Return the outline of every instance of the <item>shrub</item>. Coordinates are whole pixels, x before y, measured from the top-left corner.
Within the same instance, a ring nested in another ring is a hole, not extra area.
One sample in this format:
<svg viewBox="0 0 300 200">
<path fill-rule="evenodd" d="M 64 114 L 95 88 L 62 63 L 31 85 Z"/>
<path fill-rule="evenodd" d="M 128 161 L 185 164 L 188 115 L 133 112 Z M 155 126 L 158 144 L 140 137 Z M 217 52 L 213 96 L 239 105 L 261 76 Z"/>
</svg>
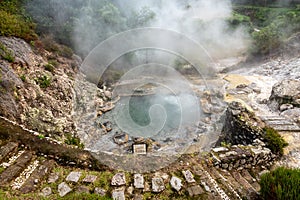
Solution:
<svg viewBox="0 0 300 200">
<path fill-rule="evenodd" d="M 0 57 L 9 62 L 14 62 L 15 58 L 13 53 L 12 51 L 7 49 L 6 46 L 1 43 L 0 44 Z"/>
<path fill-rule="evenodd" d="M 44 65 L 45 70 L 46 70 L 53 73 L 54 71 L 54 66 L 52 64 L 48 63 L 49 64 Z"/>
<path fill-rule="evenodd" d="M 41 76 L 40 76 L 35 79 L 35 82 L 40 85 L 41 88 L 46 88 L 50 86 L 51 82 L 51 78 L 50 78 L 45 75 Z"/>
<path fill-rule="evenodd" d="M 265 133 L 264 137 L 266 144 L 266 145 L 274 154 L 282 156 L 283 154 L 283 148 L 287 146 L 288 144 L 277 131 L 272 128 L 268 127 L 267 127 L 265 128 L 264 129 Z"/>
<path fill-rule="evenodd" d="M 79 138 L 75 137 L 72 136 L 68 134 L 66 137 L 65 143 L 69 145 L 73 145 L 77 146 L 82 149 L 84 148 L 84 145 L 81 143 Z"/>
<path fill-rule="evenodd" d="M 13 36 L 17 37 L 22 38 L 27 41 L 29 41 L 37 39 L 37 36 L 34 31 L 35 26 L 33 23 L 25 21 L 22 17 L 18 15 L 10 14 L 4 11 L 0 11 L 0 35 L 5 36 Z"/>
<path fill-rule="evenodd" d="M 26 76 L 24 74 L 20 76 L 20 78 L 24 83 L 26 80 Z"/>
<path fill-rule="evenodd" d="M 262 175 L 260 182 L 261 190 L 260 192 L 263 199 L 268 200 L 275 200 L 300 199 L 300 170 L 298 169 L 288 169 L 281 167 L 273 171 Z"/>
<path fill-rule="evenodd" d="M 73 50 L 67 46 L 58 44 L 53 38 L 53 37 L 49 35 L 44 37 L 41 40 L 42 43 L 44 48 L 48 51 L 55 53 L 58 55 L 68 58 L 71 58 L 73 54 Z"/>
</svg>

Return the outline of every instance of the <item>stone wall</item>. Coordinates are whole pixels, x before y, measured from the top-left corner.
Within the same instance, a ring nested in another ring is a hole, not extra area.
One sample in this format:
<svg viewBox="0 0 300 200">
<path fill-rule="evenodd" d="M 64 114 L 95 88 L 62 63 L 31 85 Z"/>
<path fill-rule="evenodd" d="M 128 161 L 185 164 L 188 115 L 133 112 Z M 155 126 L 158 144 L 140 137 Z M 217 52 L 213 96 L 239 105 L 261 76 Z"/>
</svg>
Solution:
<svg viewBox="0 0 300 200">
<path fill-rule="evenodd" d="M 255 115 L 239 102 L 231 102 L 228 106 L 225 119 L 224 124 L 221 135 L 217 143 L 217 146 L 220 146 L 222 142 L 233 145 L 241 144 L 245 145 L 252 144 L 255 139 L 259 139 L 263 141 L 263 136 L 264 132 L 263 130 L 264 124 L 259 118 L 255 117 Z"/>
<path fill-rule="evenodd" d="M 214 166 L 228 170 L 232 170 L 234 169 L 241 170 L 245 168 L 248 169 L 253 168 L 251 167 L 259 165 L 267 168 L 272 165 L 276 158 L 276 155 L 273 154 L 270 149 L 266 148 L 264 143 L 257 139 L 253 145 L 235 145 L 229 148 L 219 147 L 212 149 L 211 154 L 212 161 Z"/>
</svg>

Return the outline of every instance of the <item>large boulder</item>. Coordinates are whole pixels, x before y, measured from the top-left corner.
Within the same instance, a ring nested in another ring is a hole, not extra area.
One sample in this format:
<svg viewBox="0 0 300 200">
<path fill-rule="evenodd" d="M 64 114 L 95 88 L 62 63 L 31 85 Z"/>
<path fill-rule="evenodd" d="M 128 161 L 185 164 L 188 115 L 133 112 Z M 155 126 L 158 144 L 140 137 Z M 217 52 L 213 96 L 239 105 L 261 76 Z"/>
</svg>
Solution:
<svg viewBox="0 0 300 200">
<path fill-rule="evenodd" d="M 277 110 L 281 108 L 279 107 L 284 104 L 290 104 L 294 106 L 295 107 L 300 107 L 300 81 L 298 80 L 288 79 L 280 82 L 279 82 L 273 86 L 271 95 L 269 99 L 269 105 L 273 110 Z"/>
</svg>

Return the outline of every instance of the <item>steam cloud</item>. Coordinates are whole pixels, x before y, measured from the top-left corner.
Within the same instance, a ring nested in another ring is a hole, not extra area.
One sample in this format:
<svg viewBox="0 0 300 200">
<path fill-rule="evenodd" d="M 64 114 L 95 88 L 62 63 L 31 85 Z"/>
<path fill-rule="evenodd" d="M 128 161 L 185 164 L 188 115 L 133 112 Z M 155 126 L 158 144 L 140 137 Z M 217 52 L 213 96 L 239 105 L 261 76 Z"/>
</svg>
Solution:
<svg viewBox="0 0 300 200">
<path fill-rule="evenodd" d="M 226 0 L 191 0 L 187 1 L 167 0 L 134 0 L 128 1 L 120 0 L 112 1 L 120 11 L 114 18 L 111 24 L 104 24 L 100 29 L 107 33 L 114 33 L 130 29 L 131 28 L 144 26 L 151 27 L 156 27 L 174 30 L 184 34 L 200 42 L 213 58 L 221 58 L 235 56 L 244 52 L 247 48 L 249 44 L 249 38 L 243 26 L 230 28 L 226 20 L 232 15 L 232 7 L 230 1 Z M 76 24 L 73 36 L 77 51 L 82 52 L 87 52 L 94 45 L 99 44 L 97 40 L 102 33 L 96 31 L 100 28 L 91 23 L 93 17 L 87 8 L 80 11 L 80 17 Z M 121 21 L 127 21 L 126 28 Z M 157 35 L 157 43 L 162 42 Z M 91 7 L 95 6 L 92 2 L 89 6 Z M 107 39 L 103 37 L 102 40 Z"/>
</svg>

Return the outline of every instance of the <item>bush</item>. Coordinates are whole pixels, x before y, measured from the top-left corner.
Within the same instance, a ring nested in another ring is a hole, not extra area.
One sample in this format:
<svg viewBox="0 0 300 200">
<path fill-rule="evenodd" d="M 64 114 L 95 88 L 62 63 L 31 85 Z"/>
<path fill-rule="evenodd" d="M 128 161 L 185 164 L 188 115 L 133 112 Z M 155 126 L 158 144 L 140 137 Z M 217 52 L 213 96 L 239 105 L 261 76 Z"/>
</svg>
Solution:
<svg viewBox="0 0 300 200">
<path fill-rule="evenodd" d="M 49 64 L 44 65 L 45 70 L 53 73 L 54 71 L 54 66 L 52 64 L 48 63 Z"/>
<path fill-rule="evenodd" d="M 300 199 L 300 170 L 298 169 L 287 169 L 285 168 L 281 167 L 269 173 L 262 175 L 260 182 L 261 190 L 260 192 L 263 199 L 268 200 L 286 200 L 288 199 L 293 200 Z"/>
<path fill-rule="evenodd" d="M 24 74 L 20 76 L 20 78 L 24 83 L 26 81 L 26 77 L 25 74 Z"/>
<path fill-rule="evenodd" d="M 0 1 L 0 35 L 5 36 L 13 36 L 17 37 L 22 38 L 27 41 L 29 41 L 37 39 L 37 36 L 34 30 L 35 30 L 35 24 L 31 22 L 29 18 L 24 14 L 24 9 L 21 9 L 20 1 L 14 0 L 10 1 L 6 0 L 2 0 L 4 1 Z"/>
<path fill-rule="evenodd" d="M 267 127 L 264 129 L 265 133 L 264 137 L 266 144 L 266 145 L 272 152 L 273 153 L 277 155 L 282 156 L 283 154 L 283 148 L 287 146 L 288 144 L 277 131 L 272 128 L 268 127 Z"/>
<path fill-rule="evenodd" d="M 38 77 L 35 79 L 35 82 L 39 85 L 40 85 L 41 88 L 46 88 L 50 86 L 51 82 L 51 78 L 50 78 L 45 75 Z"/>
<path fill-rule="evenodd" d="M 82 149 L 84 148 L 84 144 L 81 143 L 79 138 L 71 136 L 72 135 L 67 134 L 65 142 L 65 144 L 77 146 Z"/>
<path fill-rule="evenodd" d="M 73 54 L 73 50 L 67 46 L 58 44 L 53 38 L 53 37 L 49 35 L 47 36 L 46 36 L 41 39 L 41 43 L 42 43 L 44 48 L 48 51 L 55 53 L 60 56 L 66 57 L 67 58 L 71 58 Z"/>
<path fill-rule="evenodd" d="M 1 43 L 0 44 L 0 57 L 9 62 L 14 62 L 15 58 L 12 51 L 7 49 L 6 46 Z"/>
</svg>

